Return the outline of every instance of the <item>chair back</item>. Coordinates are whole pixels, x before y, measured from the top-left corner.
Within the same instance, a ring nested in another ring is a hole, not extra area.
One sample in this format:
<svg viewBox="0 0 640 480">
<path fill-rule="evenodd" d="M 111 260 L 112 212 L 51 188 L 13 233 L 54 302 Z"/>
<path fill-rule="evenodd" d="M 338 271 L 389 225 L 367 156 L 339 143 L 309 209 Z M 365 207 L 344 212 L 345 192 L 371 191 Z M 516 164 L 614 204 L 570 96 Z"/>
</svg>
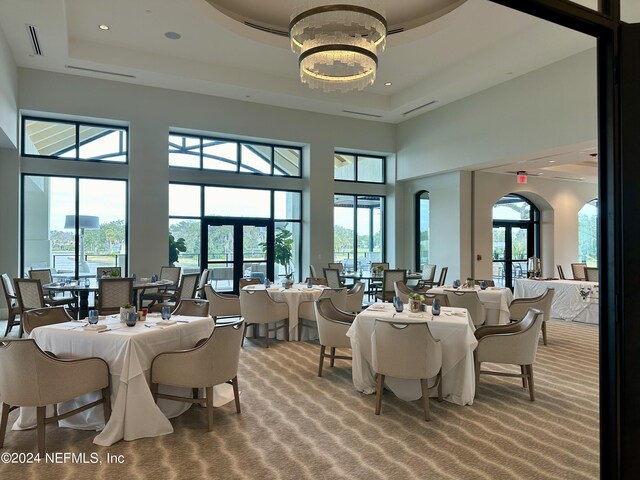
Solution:
<svg viewBox="0 0 640 480">
<path fill-rule="evenodd" d="M 340 310 L 345 311 L 347 298 L 347 289 L 343 287 L 338 289 L 324 289 L 318 299 L 329 298 L 335 307 Z M 300 303 L 298 311 L 298 317 L 313 321 L 316 321 L 315 309 L 314 304 L 316 300 L 308 300 Z"/>
<path fill-rule="evenodd" d="M 341 288 L 340 275 L 340 270 L 336 269 L 328 268 L 323 269 L 324 276 L 327 281 L 327 285 L 331 288 Z"/>
<path fill-rule="evenodd" d="M 543 314 L 540 310 L 530 308 L 522 320 L 516 324 L 517 330 L 512 333 L 503 334 L 507 336 L 517 337 L 517 341 L 509 343 L 509 347 L 504 347 L 498 352 L 493 352 L 499 356 L 494 360 L 498 363 L 503 359 L 507 363 L 513 363 L 521 365 L 529 365 L 534 363 L 537 351 L 538 341 L 543 319 Z"/>
<path fill-rule="evenodd" d="M 98 310 L 100 314 L 111 314 L 120 312 L 120 307 L 133 304 L 133 278 L 125 277 L 127 278 L 108 278 L 98 279 Z"/>
<path fill-rule="evenodd" d="M 182 275 L 178 289 L 179 291 L 177 297 L 178 301 L 195 298 L 195 294 L 197 285 L 198 285 L 199 273 L 191 273 Z"/>
<path fill-rule="evenodd" d="M 339 271 L 339 273 L 342 273 L 344 266 L 342 263 L 336 262 L 331 262 L 329 263 L 328 264 L 328 268 L 331 269 L 335 269 Z"/>
<path fill-rule="evenodd" d="M 565 275 L 563 271 L 563 267 L 559 264 L 558 263 L 557 268 L 559 276 L 559 278 L 563 280 L 565 279 Z"/>
<path fill-rule="evenodd" d="M 196 296 L 199 298 L 205 298 L 204 289 L 205 285 L 208 283 L 209 275 L 209 269 L 204 269 L 201 273 L 199 278 L 198 285 L 196 291 Z"/>
<path fill-rule="evenodd" d="M 121 267 L 96 267 L 96 277 L 98 278 L 109 277 L 118 278 L 122 276 L 122 272 Z"/>
<path fill-rule="evenodd" d="M 478 286 L 481 285 L 482 282 L 486 282 L 486 285 L 489 287 L 495 287 L 495 283 L 494 280 L 490 279 L 492 280 L 475 279 L 474 282 L 474 284 Z"/>
<path fill-rule="evenodd" d="M 179 283 L 181 272 L 181 267 L 167 266 L 162 266 L 160 274 L 160 280 L 167 280 L 173 282 L 173 289 Z"/>
<path fill-rule="evenodd" d="M 2 284 L 6 302 L 9 309 L 14 309 L 19 307 L 18 300 L 17 296 L 10 278 L 7 274 L 2 274 Z"/>
<path fill-rule="evenodd" d="M 309 266 L 310 272 L 310 277 L 315 278 L 313 277 L 318 277 L 317 272 L 316 274 L 316 270 L 313 264 Z"/>
<path fill-rule="evenodd" d="M 404 281 L 397 281 L 394 285 L 395 295 L 401 298 L 403 304 L 409 304 L 409 295 L 414 292 L 409 289 Z"/>
<path fill-rule="evenodd" d="M 36 279 L 40 280 L 42 285 L 45 285 L 53 282 L 52 276 L 51 269 L 48 268 L 44 269 L 33 269 L 29 270 L 28 274 L 30 279 Z"/>
<path fill-rule="evenodd" d="M 288 318 L 289 315 L 288 306 L 285 302 L 276 302 L 271 298 L 266 290 L 240 290 L 240 303 L 241 313 L 246 322 L 251 324 L 264 323 L 274 323 Z"/>
<path fill-rule="evenodd" d="M 328 286 L 327 283 L 327 279 L 323 277 L 308 277 L 305 279 L 305 283 L 308 283 L 310 279 L 312 284 L 313 285 L 317 285 Z"/>
<path fill-rule="evenodd" d="M 437 375 L 442 365 L 442 354 L 440 342 L 434 339 L 426 322 L 412 323 L 397 322 L 392 319 L 383 319 L 377 318 L 374 323 L 374 328 L 371 340 L 372 344 L 372 366 L 375 372 L 385 375 L 401 378 L 415 378 L 424 379 L 431 378 Z"/>
<path fill-rule="evenodd" d="M 200 317 L 209 317 L 209 301 L 202 299 L 182 299 L 178 304 L 174 311 L 173 310 L 172 315 L 180 315 Z"/>
<path fill-rule="evenodd" d="M 386 268 L 383 273 L 383 289 L 384 293 L 395 293 L 395 283 L 400 281 L 406 284 L 406 270 L 396 269 L 390 269 Z"/>
<path fill-rule="evenodd" d="M 476 291 L 464 291 L 446 290 L 445 292 L 448 298 L 448 301 L 451 307 L 466 308 L 473 322 L 474 326 L 478 326 L 484 324 L 486 319 L 486 313 L 484 305 L 482 304 Z"/>
<path fill-rule="evenodd" d="M 215 291 L 211 285 L 205 285 L 204 289 L 206 298 L 209 303 L 209 313 L 215 320 L 217 317 L 236 316 L 241 316 L 241 311 L 239 297 L 235 296 L 235 295 L 221 294 Z"/>
<path fill-rule="evenodd" d="M 17 293 L 18 301 L 24 311 L 31 309 L 46 307 L 41 281 L 38 279 L 24 279 L 16 278 L 14 281 Z"/>
<path fill-rule="evenodd" d="M 250 285 L 255 285 L 262 284 L 262 281 L 258 278 L 254 277 L 252 278 L 240 278 L 239 283 L 239 289 L 242 290 L 245 286 Z"/>
<path fill-rule="evenodd" d="M 433 282 L 435 276 L 436 266 L 437 265 L 431 264 L 425 264 L 423 265 L 422 274 L 422 280 L 424 281 Z"/>
<path fill-rule="evenodd" d="M 384 271 L 389 269 L 389 263 L 387 262 L 372 262 L 370 268 L 372 272 L 375 271 L 378 267 L 382 267 L 383 272 Z"/>
<path fill-rule="evenodd" d="M 586 276 L 586 280 L 590 282 L 598 282 L 599 280 L 599 275 L 598 268 L 596 267 L 586 267 L 585 270 Z"/>
<path fill-rule="evenodd" d="M 345 311 L 355 313 L 359 313 L 362 309 L 363 300 L 365 291 L 364 283 L 357 281 L 351 288 L 347 293 Z"/>
<path fill-rule="evenodd" d="M 551 306 L 555 292 L 555 288 L 547 288 L 543 294 L 537 297 L 522 298 L 514 299 L 509 306 L 511 320 L 516 321 L 522 320 L 531 308 L 539 310 L 543 313 L 543 320 L 545 321 L 550 319 Z"/>
<path fill-rule="evenodd" d="M 442 286 L 445 284 L 446 278 L 448 271 L 448 267 L 442 267 L 439 278 L 437 286 Z"/>
<path fill-rule="evenodd" d="M 48 307 L 29 310 L 22 314 L 21 319 L 24 331 L 28 336 L 34 328 L 49 325 L 68 322 L 73 320 L 71 316 L 67 313 L 66 308 L 62 306 L 56 307 Z"/>
<path fill-rule="evenodd" d="M 584 263 L 572 263 L 571 266 L 574 280 L 580 280 L 585 281 L 586 279 L 586 271 L 585 273 L 586 264 Z"/>
<path fill-rule="evenodd" d="M 315 308 L 315 316 L 317 323 L 319 342 L 321 345 L 339 348 L 351 348 L 350 338 L 345 335 L 356 316 L 337 309 L 331 299 L 327 297 L 318 299 L 314 304 Z"/>
<path fill-rule="evenodd" d="M 435 299 L 439 299 L 441 306 L 449 307 L 450 305 L 446 293 L 421 293 L 424 298 L 423 304 L 428 305 L 432 305 Z"/>
</svg>

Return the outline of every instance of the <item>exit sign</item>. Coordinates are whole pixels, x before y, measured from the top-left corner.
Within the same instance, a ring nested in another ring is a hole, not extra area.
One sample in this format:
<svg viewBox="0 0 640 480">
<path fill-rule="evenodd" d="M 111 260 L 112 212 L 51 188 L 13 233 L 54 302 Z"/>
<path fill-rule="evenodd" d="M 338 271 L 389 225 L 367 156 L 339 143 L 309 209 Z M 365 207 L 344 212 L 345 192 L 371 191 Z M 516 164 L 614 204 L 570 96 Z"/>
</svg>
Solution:
<svg viewBox="0 0 640 480">
<path fill-rule="evenodd" d="M 517 172 L 517 184 L 527 184 L 527 176 L 526 172 Z"/>
</svg>

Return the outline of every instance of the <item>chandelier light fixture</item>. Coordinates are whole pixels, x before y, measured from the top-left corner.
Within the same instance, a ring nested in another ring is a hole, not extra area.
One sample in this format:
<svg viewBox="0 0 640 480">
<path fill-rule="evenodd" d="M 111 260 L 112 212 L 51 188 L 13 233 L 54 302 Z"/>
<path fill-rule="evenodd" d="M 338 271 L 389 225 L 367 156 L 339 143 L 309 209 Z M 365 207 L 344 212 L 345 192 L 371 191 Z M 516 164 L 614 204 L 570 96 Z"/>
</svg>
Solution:
<svg viewBox="0 0 640 480">
<path fill-rule="evenodd" d="M 316 89 L 320 89 L 326 92 L 361 90 L 375 82 L 379 54 L 383 52 L 386 44 L 387 24 L 383 11 L 375 0 L 347 0 L 348 3 L 334 4 L 327 2 L 302 2 L 292 14 L 289 29 L 289 34 L 292 51 L 298 56 L 301 81 Z"/>
</svg>

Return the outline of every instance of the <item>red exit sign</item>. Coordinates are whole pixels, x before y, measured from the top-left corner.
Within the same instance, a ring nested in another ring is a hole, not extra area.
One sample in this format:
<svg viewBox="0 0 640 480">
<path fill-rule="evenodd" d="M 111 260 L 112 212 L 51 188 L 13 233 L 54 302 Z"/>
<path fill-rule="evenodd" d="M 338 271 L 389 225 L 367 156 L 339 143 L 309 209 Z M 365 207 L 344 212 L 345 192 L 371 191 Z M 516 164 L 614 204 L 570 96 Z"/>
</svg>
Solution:
<svg viewBox="0 0 640 480">
<path fill-rule="evenodd" d="M 527 184 L 527 174 L 524 172 L 518 172 L 517 175 L 517 184 Z"/>
</svg>

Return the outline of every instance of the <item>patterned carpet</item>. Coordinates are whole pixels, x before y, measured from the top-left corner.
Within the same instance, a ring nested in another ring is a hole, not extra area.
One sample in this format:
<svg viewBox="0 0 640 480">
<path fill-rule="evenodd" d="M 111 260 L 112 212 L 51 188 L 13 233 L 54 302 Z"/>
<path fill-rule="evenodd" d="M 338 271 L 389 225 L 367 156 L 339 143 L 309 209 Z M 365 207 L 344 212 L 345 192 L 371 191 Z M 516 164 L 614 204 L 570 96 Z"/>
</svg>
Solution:
<svg viewBox="0 0 640 480">
<path fill-rule="evenodd" d="M 479 395 L 473 406 L 462 407 L 431 399 L 431 423 L 423 422 L 421 402 L 404 402 L 385 391 L 382 416 L 374 417 L 374 397 L 356 392 L 350 381 L 350 362 L 337 361 L 334 369 L 326 368 L 323 379 L 316 376 L 319 347 L 314 343 L 276 342 L 267 351 L 260 341 L 247 341 L 241 356 L 240 383 L 243 414 L 237 415 L 231 403 L 214 411 L 215 431 L 207 433 L 205 409 L 195 406 L 173 422 L 175 434 L 99 447 L 91 442 L 96 433 L 47 427 L 47 451 L 70 452 L 96 452 L 103 464 L 59 465 L 0 465 L 0 476 L 3 480 L 36 478 L 59 479 L 80 477 L 108 479 L 137 478 L 175 479 L 192 478 L 239 479 L 592 479 L 599 476 L 598 435 L 598 329 L 594 326 L 553 321 L 549 323 L 549 347 L 540 346 L 535 367 L 536 401 L 532 403 L 518 380 L 483 375 Z M 36 446 L 35 431 L 8 432 L 2 452 L 35 452 Z M 107 464 L 106 455 L 123 455 L 124 464 Z M 17 413 L 11 412 L 10 424 Z"/>
</svg>

